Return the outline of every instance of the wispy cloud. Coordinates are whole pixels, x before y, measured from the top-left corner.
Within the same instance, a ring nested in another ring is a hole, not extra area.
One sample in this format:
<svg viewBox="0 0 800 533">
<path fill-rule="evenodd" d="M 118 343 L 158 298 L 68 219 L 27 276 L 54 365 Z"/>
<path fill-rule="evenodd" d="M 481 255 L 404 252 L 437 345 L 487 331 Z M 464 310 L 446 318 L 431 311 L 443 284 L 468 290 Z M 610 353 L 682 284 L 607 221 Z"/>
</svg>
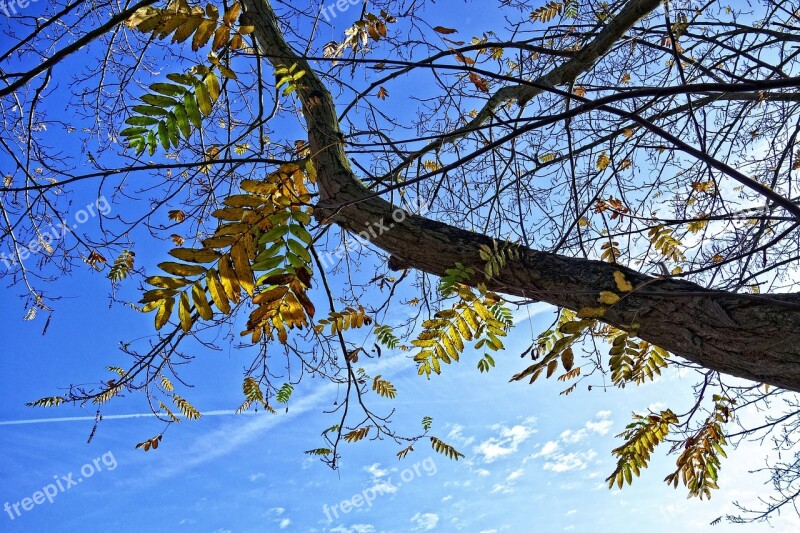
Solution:
<svg viewBox="0 0 800 533">
<path fill-rule="evenodd" d="M 521 478 L 524 474 L 524 469 L 518 469 L 511 472 L 506 478 L 504 482 L 500 483 L 496 483 L 493 487 L 491 491 L 493 493 L 500 493 L 505 494 L 512 493 L 516 484 L 516 481 Z"/>
<path fill-rule="evenodd" d="M 561 473 L 574 470 L 585 469 L 590 461 L 596 457 L 597 453 L 593 450 L 588 450 L 581 452 L 561 453 L 555 454 L 548 460 L 544 462 L 543 469 L 558 473 Z"/>
<path fill-rule="evenodd" d="M 427 531 L 435 529 L 437 527 L 439 520 L 438 514 L 432 513 L 421 513 L 417 512 L 410 520 L 411 522 L 415 523 L 415 527 L 411 530 L 416 531 Z"/>
<path fill-rule="evenodd" d="M 375 533 L 375 528 L 370 524 L 354 524 L 347 527 L 340 525 L 333 528 L 328 531 L 331 533 Z"/>
<path fill-rule="evenodd" d="M 500 458 L 516 453 L 519 449 L 520 445 L 530 438 L 536 431 L 532 426 L 532 421 L 526 421 L 525 423 L 516 425 L 511 427 L 503 426 L 495 426 L 498 431 L 498 435 L 490 438 L 482 442 L 473 449 L 475 453 L 481 455 L 484 462 L 490 463 Z"/>
<path fill-rule="evenodd" d="M 0 426 L 50 423 L 91 421 L 95 421 L 95 416 L 77 416 L 75 417 L 66 417 L 14 420 L 0 421 Z M 103 420 L 150 418 L 156 417 L 153 413 L 133 413 L 131 414 L 109 415 L 103 415 Z M 262 413 L 246 412 L 237 415 L 235 410 L 215 410 L 213 411 L 202 412 L 204 417 L 226 416 L 258 415 Z"/>
<path fill-rule="evenodd" d="M 221 457 L 227 456 L 261 438 L 266 432 L 290 421 L 320 406 L 324 399 L 335 393 L 335 384 L 321 384 L 317 389 L 293 402 L 288 412 L 277 415 L 261 412 L 242 423 L 242 419 L 237 419 L 215 430 L 207 432 L 190 444 L 181 455 L 180 462 L 166 455 L 154 467 L 152 472 L 143 478 L 150 482 L 173 477 Z"/>
</svg>

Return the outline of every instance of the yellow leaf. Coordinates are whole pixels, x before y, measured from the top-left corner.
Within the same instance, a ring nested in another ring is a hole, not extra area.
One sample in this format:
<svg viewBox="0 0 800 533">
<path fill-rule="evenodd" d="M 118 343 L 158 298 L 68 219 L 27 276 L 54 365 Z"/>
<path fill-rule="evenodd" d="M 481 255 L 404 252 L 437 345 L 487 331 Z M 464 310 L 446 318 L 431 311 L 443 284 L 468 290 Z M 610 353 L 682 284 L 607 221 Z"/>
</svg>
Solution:
<svg viewBox="0 0 800 533">
<path fill-rule="evenodd" d="M 560 332 L 567 334 L 577 334 L 582 332 L 590 323 L 586 321 L 569 321 L 562 324 L 558 328 Z"/>
<path fill-rule="evenodd" d="M 624 293 L 631 292 L 633 288 L 632 284 L 626 279 L 624 274 L 620 271 L 615 271 L 613 274 L 617 287 L 619 291 Z"/>
<path fill-rule="evenodd" d="M 218 263 L 219 272 L 222 285 L 226 294 L 231 301 L 236 302 L 240 301 L 240 296 L 241 288 L 235 271 L 231 264 L 229 255 L 225 254 Z"/>
<path fill-rule="evenodd" d="M 192 324 L 191 307 L 187 293 L 188 292 L 183 292 L 180 297 L 179 304 L 179 317 L 182 328 L 184 332 L 190 331 Z"/>
<path fill-rule="evenodd" d="M 205 294 L 205 291 L 198 281 L 192 286 L 192 293 L 194 305 L 197 310 L 199 315 L 205 320 L 209 320 L 213 318 L 213 312 L 209 304 Z"/>
<path fill-rule="evenodd" d="M 606 307 L 587 307 L 580 309 L 577 313 L 577 318 L 602 318 L 606 311 Z"/>
<path fill-rule="evenodd" d="M 244 242 L 241 240 L 231 248 L 231 256 L 238 280 L 242 288 L 246 291 L 248 295 L 252 296 L 254 289 L 254 278 L 249 258 Z"/>
<path fill-rule="evenodd" d="M 216 270 L 212 268 L 207 272 L 206 277 L 208 289 L 213 301 L 220 311 L 226 314 L 230 314 L 231 310 L 229 302 L 222 285 L 218 277 Z"/>
<path fill-rule="evenodd" d="M 705 182 L 696 182 L 692 183 L 692 190 L 699 192 L 709 192 L 714 190 L 714 183 L 710 181 Z"/>
<path fill-rule="evenodd" d="M 204 84 L 198 83 L 195 87 L 196 94 L 198 106 L 203 115 L 208 115 L 212 112 L 213 103 L 210 95 L 208 90 Z"/>
<path fill-rule="evenodd" d="M 608 305 L 612 305 L 616 303 L 620 300 L 620 297 L 616 294 L 612 292 L 608 291 L 601 291 L 598 301 L 601 303 Z"/>
<path fill-rule="evenodd" d="M 157 312 L 155 320 L 155 324 L 156 330 L 160 330 L 169 320 L 174 306 L 174 298 L 167 298 L 169 299 L 162 300 Z"/>
<path fill-rule="evenodd" d="M 210 72 L 205 79 L 206 86 L 211 100 L 215 102 L 219 98 L 221 89 L 219 81 L 216 75 L 212 72 Z"/>
<path fill-rule="evenodd" d="M 688 223 L 688 230 L 693 233 L 700 231 L 707 226 L 708 222 L 707 220 L 699 220 Z"/>
<path fill-rule="evenodd" d="M 596 165 L 599 170 L 605 170 L 609 166 L 611 161 L 605 151 L 604 151 L 599 154 L 597 160 Z"/>
<path fill-rule="evenodd" d="M 183 277 L 186 276 L 192 276 L 205 274 L 206 270 L 204 267 L 197 265 L 191 265 L 173 262 L 163 262 L 158 265 L 159 268 L 170 274 Z"/>
</svg>

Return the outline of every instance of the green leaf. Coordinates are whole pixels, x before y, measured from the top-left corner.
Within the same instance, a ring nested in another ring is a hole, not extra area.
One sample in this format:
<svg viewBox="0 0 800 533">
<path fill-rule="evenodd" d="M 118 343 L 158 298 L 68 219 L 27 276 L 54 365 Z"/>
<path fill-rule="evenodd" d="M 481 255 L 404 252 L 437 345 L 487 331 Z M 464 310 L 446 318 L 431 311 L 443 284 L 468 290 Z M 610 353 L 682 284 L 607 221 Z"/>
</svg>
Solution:
<svg viewBox="0 0 800 533">
<path fill-rule="evenodd" d="M 197 81 L 197 80 L 194 76 L 183 74 L 169 73 L 171 74 L 167 74 L 167 78 L 172 81 L 186 86 L 193 87 Z"/>
<path fill-rule="evenodd" d="M 278 391 L 276 395 L 276 402 L 285 404 L 288 403 L 293 391 L 293 386 L 289 383 L 284 383 L 282 387 Z"/>
<path fill-rule="evenodd" d="M 163 95 L 170 96 L 181 96 L 187 92 L 185 88 L 178 85 L 171 84 L 165 83 L 155 83 L 150 85 L 150 89 L 154 91 Z"/>
<path fill-rule="evenodd" d="M 156 152 L 157 140 L 155 132 L 151 130 L 148 132 L 147 143 L 148 152 L 151 156 Z"/>
<path fill-rule="evenodd" d="M 289 226 L 289 231 L 296 237 L 302 241 L 307 245 L 311 245 L 313 239 L 309 232 L 301 225 L 295 224 Z"/>
<path fill-rule="evenodd" d="M 289 231 L 289 227 L 281 225 L 283 226 L 277 226 L 273 228 L 264 234 L 259 238 L 258 244 L 275 242 L 284 237 Z"/>
<path fill-rule="evenodd" d="M 311 263 L 311 257 L 308 251 L 304 245 L 298 241 L 289 238 L 288 242 L 288 246 L 291 251 L 300 258 L 307 263 Z"/>
<path fill-rule="evenodd" d="M 147 94 L 143 96 L 142 95 L 141 100 L 150 105 L 164 108 L 173 106 L 178 104 L 178 102 L 172 98 L 167 97 L 162 95 L 154 94 Z"/>
<path fill-rule="evenodd" d="M 179 131 L 176 117 L 174 113 L 170 113 L 166 121 L 169 139 L 173 146 L 177 148 L 180 142 L 180 135 Z"/>
<path fill-rule="evenodd" d="M 142 135 L 148 133 L 149 129 L 142 127 L 130 127 L 124 129 L 120 132 L 120 136 L 125 137 L 141 136 Z"/>
<path fill-rule="evenodd" d="M 149 126 L 157 124 L 159 121 L 159 119 L 153 117 L 143 116 L 132 116 L 125 120 L 125 123 L 134 126 Z"/>
<path fill-rule="evenodd" d="M 137 105 L 132 107 L 132 111 L 141 115 L 152 116 L 158 117 L 161 116 L 166 116 L 169 112 L 159 107 L 155 107 L 146 105 Z"/>
<path fill-rule="evenodd" d="M 169 150 L 170 146 L 170 138 L 168 129 L 167 124 L 163 121 L 158 122 L 158 136 L 161 144 L 164 150 Z"/>
<path fill-rule="evenodd" d="M 173 110 L 176 119 L 177 125 L 180 131 L 184 138 L 188 139 L 191 134 L 191 128 L 190 126 L 186 108 L 184 106 L 179 104 L 180 105 L 175 106 Z"/>
<path fill-rule="evenodd" d="M 188 92 L 184 97 L 184 103 L 187 115 L 189 120 L 196 128 L 200 129 L 202 125 L 202 120 L 197 102 L 194 95 Z"/>
</svg>

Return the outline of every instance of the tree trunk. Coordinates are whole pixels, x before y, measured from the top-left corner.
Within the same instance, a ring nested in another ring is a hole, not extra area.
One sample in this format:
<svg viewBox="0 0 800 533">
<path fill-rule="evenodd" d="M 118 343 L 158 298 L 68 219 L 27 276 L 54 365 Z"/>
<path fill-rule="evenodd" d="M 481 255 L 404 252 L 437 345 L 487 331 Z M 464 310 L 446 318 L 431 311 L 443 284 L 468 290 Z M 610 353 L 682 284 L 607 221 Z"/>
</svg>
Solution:
<svg viewBox="0 0 800 533">
<path fill-rule="evenodd" d="M 716 371 L 800 392 L 800 294 L 755 296 L 707 290 L 691 282 L 651 277 L 618 265 L 549 253 L 521 247 L 519 260 L 511 261 L 492 280 L 485 280 L 482 274 L 474 276 L 473 283 L 485 282 L 489 289 L 576 310 L 598 306 L 599 291 L 617 291 L 613 273 L 620 270 L 637 289 L 608 309 L 602 320 L 625 330 L 637 323 L 637 336 L 690 361 Z M 317 210 L 318 220 L 335 223 L 356 234 L 379 224 L 391 228 L 369 241 L 391 255 L 391 268 L 414 268 L 439 276 L 459 262 L 481 274 L 485 266 L 478 253 L 482 244 L 492 246 L 492 238 L 409 213 L 401 223 L 391 218 L 397 207 L 374 195 L 359 182 L 349 166 L 332 96 L 304 59 L 285 42 L 269 0 L 244 0 L 247 15 L 255 27 L 255 35 L 261 52 L 274 64 L 296 64 L 307 72 L 298 91 L 309 133 L 309 142 L 321 195 L 321 206 Z M 541 79 L 542 83 L 555 85 L 567 82 L 593 65 L 632 25 L 659 5 L 659 0 L 631 0 L 579 54 Z M 539 93 L 530 90 L 507 96 L 523 103 Z"/>
</svg>

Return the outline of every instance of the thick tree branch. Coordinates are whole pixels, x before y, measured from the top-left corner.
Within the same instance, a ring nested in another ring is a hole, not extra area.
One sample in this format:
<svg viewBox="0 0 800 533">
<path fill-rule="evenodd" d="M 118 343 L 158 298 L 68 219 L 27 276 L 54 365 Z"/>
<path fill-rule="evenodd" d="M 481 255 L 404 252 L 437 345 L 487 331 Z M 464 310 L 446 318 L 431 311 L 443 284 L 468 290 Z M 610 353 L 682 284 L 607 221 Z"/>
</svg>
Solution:
<svg viewBox="0 0 800 533">
<path fill-rule="evenodd" d="M 618 327 L 629 328 L 635 324 L 638 336 L 709 369 L 794 390 L 800 392 L 800 295 L 748 296 L 708 290 L 690 282 L 650 277 L 614 264 L 575 258 L 523 248 L 520 261 L 510 262 L 497 277 L 486 282 L 489 289 L 542 301 L 575 310 L 596 305 L 600 290 L 615 290 L 614 271 L 622 271 L 637 289 L 608 310 L 602 319 Z M 481 272 L 483 265 L 478 253 L 480 245 L 492 243 L 492 238 L 418 216 L 408 215 L 402 223 L 394 222 L 391 216 L 395 208 L 385 200 L 375 197 L 358 181 L 349 166 L 332 96 L 307 63 L 284 40 L 275 14 L 267 0 L 243 0 L 247 13 L 256 27 L 255 34 L 262 53 L 274 64 L 294 63 L 307 72 L 299 92 L 309 133 L 309 142 L 318 176 L 322 204 L 346 205 L 338 210 L 318 210 L 317 216 L 353 232 L 360 232 L 379 221 L 392 229 L 372 240 L 373 244 L 392 255 L 391 267 L 414 268 L 440 276 L 458 261 Z M 658 6 L 659 0 L 631 0 L 584 50 L 543 78 L 554 85 L 567 82 L 589 68 L 621 38 L 635 22 Z M 538 94 L 539 89 L 529 87 L 515 96 L 521 101 L 526 101 Z"/>
</svg>

